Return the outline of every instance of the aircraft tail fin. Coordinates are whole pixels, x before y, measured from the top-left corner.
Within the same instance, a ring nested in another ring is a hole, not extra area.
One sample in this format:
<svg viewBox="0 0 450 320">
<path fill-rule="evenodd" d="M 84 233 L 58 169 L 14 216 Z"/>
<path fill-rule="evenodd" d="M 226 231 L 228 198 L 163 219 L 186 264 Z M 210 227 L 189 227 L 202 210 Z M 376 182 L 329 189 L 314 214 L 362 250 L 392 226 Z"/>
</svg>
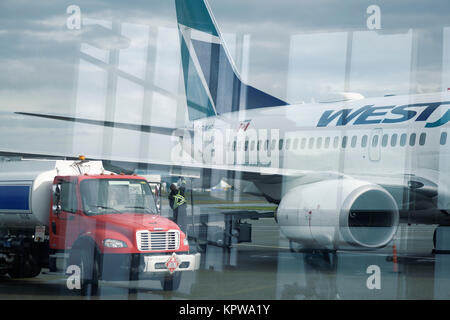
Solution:
<svg viewBox="0 0 450 320">
<path fill-rule="evenodd" d="M 286 105 L 287 103 L 275 97 L 242 82 L 240 77 L 226 48 L 206 0 L 175 0 L 177 18 L 180 37 L 182 64 L 189 119 L 193 120 L 239 110 L 265 107 Z"/>
</svg>

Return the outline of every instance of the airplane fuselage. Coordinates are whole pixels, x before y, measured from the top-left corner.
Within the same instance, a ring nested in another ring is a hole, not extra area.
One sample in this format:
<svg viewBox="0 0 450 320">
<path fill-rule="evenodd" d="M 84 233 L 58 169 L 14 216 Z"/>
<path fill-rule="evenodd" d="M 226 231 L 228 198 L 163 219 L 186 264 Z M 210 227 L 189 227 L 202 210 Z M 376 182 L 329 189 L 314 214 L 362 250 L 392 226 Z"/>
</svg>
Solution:
<svg viewBox="0 0 450 320">
<path fill-rule="evenodd" d="M 314 176 L 306 173 L 337 173 L 353 177 L 364 176 L 365 180 L 386 185 L 412 184 L 411 188 L 419 190 L 435 201 L 434 205 L 444 210 L 450 208 L 449 194 L 450 152 L 447 139 L 450 93 L 440 93 L 405 96 L 395 96 L 331 103 L 309 104 L 264 108 L 228 113 L 195 121 L 192 128 L 194 133 L 189 143 L 184 142 L 184 149 L 196 161 L 212 167 L 241 167 L 248 171 L 258 172 L 262 174 L 283 175 L 283 180 L 274 189 L 274 184 L 267 186 L 260 182 L 255 182 L 262 191 L 273 199 L 281 199 L 284 193 L 290 189 L 290 181 L 295 185 L 314 181 Z M 401 188 L 396 196 L 401 209 L 409 200 L 404 197 L 405 189 Z"/>
</svg>

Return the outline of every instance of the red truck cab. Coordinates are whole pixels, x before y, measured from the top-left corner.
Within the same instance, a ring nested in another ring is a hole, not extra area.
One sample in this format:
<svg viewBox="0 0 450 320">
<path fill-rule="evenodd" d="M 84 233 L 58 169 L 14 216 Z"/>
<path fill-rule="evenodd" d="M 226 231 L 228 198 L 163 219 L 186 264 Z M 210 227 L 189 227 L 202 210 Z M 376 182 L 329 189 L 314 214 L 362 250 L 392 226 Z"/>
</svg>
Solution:
<svg viewBox="0 0 450 320">
<path fill-rule="evenodd" d="M 145 178 L 133 175 L 105 174 L 91 175 L 83 174 L 72 176 L 55 176 L 53 184 L 49 220 L 49 247 L 52 252 L 69 252 L 68 266 L 73 265 L 80 267 L 82 290 L 98 287 L 98 280 L 112 280 L 116 278 L 134 280 L 144 277 L 159 278 L 164 290 L 176 290 L 180 281 L 181 271 L 191 271 L 199 268 L 199 254 L 189 254 L 189 247 L 186 235 L 173 221 L 160 216 L 150 187 Z"/>
</svg>

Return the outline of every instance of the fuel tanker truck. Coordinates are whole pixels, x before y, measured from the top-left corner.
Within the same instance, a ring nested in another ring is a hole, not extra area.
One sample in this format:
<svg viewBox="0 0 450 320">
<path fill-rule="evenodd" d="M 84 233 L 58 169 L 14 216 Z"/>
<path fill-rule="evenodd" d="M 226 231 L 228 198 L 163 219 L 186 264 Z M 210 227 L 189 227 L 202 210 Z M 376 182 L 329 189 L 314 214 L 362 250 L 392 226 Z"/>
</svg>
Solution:
<svg viewBox="0 0 450 320">
<path fill-rule="evenodd" d="M 58 160 L 24 160 L 0 162 L 0 274 L 8 274 L 13 278 L 36 277 L 44 267 L 52 271 L 64 270 L 69 275 L 79 276 L 79 282 L 74 281 L 74 288 L 83 294 L 97 291 L 99 280 L 124 280 L 155 279 L 160 280 L 163 290 L 175 290 L 179 287 L 182 271 L 193 271 L 199 268 L 200 254 L 190 253 L 187 237 L 174 222 L 159 215 L 151 189 L 145 178 L 134 175 L 115 174 L 104 169 L 101 161 L 87 161 L 80 157 L 80 161 Z"/>
</svg>

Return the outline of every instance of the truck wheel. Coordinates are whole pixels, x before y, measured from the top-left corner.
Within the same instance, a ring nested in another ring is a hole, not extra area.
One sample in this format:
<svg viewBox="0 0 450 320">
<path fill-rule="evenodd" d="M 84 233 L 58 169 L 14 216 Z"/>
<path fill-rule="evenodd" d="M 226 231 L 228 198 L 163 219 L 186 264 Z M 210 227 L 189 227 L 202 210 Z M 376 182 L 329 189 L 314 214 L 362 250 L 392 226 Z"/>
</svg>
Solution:
<svg viewBox="0 0 450 320">
<path fill-rule="evenodd" d="M 17 265 L 16 268 L 9 270 L 8 273 L 9 274 L 11 278 L 31 278 L 35 277 L 40 274 L 41 271 L 41 267 L 37 261 L 36 257 L 34 257 L 30 252 L 29 254 L 25 255 L 24 260 L 23 260 L 21 265 Z"/>
<path fill-rule="evenodd" d="M 75 289 L 80 295 L 85 296 L 94 296 L 98 294 L 99 270 L 99 255 L 96 249 L 91 246 L 86 246 L 82 248 L 76 248 L 72 249 L 70 254 L 69 261 L 69 265 L 77 265 L 80 269 L 80 288 Z"/>
<path fill-rule="evenodd" d="M 173 274 L 164 276 L 161 280 L 161 285 L 163 290 L 166 291 L 173 291 L 178 289 L 181 281 L 181 272 L 176 272 Z"/>
</svg>

